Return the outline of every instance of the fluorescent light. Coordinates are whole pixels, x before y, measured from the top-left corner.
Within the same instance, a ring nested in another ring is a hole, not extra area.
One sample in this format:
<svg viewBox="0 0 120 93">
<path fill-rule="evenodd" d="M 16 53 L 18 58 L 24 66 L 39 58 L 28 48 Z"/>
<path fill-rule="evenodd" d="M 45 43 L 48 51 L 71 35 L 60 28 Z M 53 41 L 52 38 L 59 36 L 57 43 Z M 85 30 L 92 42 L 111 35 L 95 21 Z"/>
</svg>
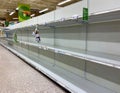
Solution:
<svg viewBox="0 0 120 93">
<path fill-rule="evenodd" d="M 38 12 L 41 13 L 49 10 L 48 9 L 48 8 L 46 8 L 40 11 Z"/>
<path fill-rule="evenodd" d="M 31 17 L 35 16 L 35 14 L 32 14 Z"/>
<path fill-rule="evenodd" d="M 61 2 L 56 5 L 61 5 L 71 1 L 72 0 L 65 0 Z"/>
<path fill-rule="evenodd" d="M 19 19 L 17 18 L 12 18 L 15 19 Z"/>
<path fill-rule="evenodd" d="M 10 15 L 12 15 L 16 12 L 14 11 L 9 14 Z"/>
<path fill-rule="evenodd" d="M 19 10 L 19 7 L 17 7 L 16 10 Z"/>
</svg>

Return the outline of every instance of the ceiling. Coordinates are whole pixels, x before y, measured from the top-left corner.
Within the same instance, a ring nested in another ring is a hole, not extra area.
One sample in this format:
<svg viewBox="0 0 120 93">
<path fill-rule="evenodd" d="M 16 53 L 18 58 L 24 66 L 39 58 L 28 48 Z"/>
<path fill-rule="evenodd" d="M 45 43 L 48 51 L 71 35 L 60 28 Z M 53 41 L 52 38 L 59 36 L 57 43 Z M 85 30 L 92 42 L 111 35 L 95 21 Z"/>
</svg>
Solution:
<svg viewBox="0 0 120 93">
<path fill-rule="evenodd" d="M 0 0 L 1 4 L 0 2 L 0 20 L 6 20 L 6 19 L 10 21 L 13 21 L 18 19 L 14 19 L 12 18 L 17 18 L 18 16 L 18 11 L 15 9 L 17 8 L 19 4 L 29 4 L 31 8 L 31 14 L 33 14 L 34 12 L 35 16 L 41 15 L 45 13 L 47 13 L 45 12 L 40 14 L 39 11 L 45 9 L 45 8 L 49 8 L 50 9 L 46 12 L 48 12 L 56 9 L 56 6 L 58 6 L 57 4 L 62 1 L 65 1 L 63 0 Z M 76 2 L 81 0 L 72 0 L 69 2 L 59 6 L 60 7 L 63 7 Z M 11 17 L 9 14 L 13 11 L 15 11 L 15 12 Z"/>
</svg>

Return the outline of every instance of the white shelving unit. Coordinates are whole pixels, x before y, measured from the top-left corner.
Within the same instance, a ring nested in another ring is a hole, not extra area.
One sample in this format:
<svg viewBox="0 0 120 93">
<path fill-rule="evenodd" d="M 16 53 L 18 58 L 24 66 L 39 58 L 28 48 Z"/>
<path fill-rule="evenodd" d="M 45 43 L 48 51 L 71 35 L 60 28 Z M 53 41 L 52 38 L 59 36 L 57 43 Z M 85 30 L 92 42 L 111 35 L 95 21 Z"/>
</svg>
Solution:
<svg viewBox="0 0 120 93">
<path fill-rule="evenodd" d="M 9 27 L 11 36 L 4 41 L 8 41 L 8 45 L 6 42 L 4 46 L 10 47 L 11 52 L 15 50 L 19 53 L 15 52 L 15 53 L 26 60 L 36 68 L 41 71 L 60 84 L 66 88 L 73 92 L 79 93 L 115 93 L 119 93 L 120 89 L 120 79 L 119 81 L 120 75 L 119 73 L 120 69 L 120 48 L 119 50 L 120 44 L 120 25 L 119 27 L 120 21 L 120 16 L 119 0 L 114 1 L 112 0 L 107 0 L 109 3 L 106 5 L 103 0 L 98 1 L 94 0 L 89 0 L 89 21 L 82 21 L 82 11 L 83 7 L 87 7 L 87 0 L 82 0 L 82 1 L 66 7 L 51 12 L 46 14 L 26 21 L 10 27 Z M 40 33 L 41 38 L 41 42 L 37 43 L 31 33 L 35 30 L 36 25 L 38 25 L 38 29 Z M 18 39 L 18 43 L 14 43 L 12 33 L 16 32 Z M 51 72 L 59 76 L 63 79 L 63 81 L 51 75 L 51 73 Z M 73 90 L 72 87 L 62 82 L 65 80 L 74 86 Z M 50 73 L 46 72 L 46 70 L 40 68 L 41 65 L 50 71 Z M 81 92 L 79 92 L 79 89 L 84 90 Z M 72 9 L 75 11 L 71 12 L 71 10 Z M 75 91 L 77 87 L 78 91 Z M 101 7 L 102 4 L 102 9 Z"/>
</svg>

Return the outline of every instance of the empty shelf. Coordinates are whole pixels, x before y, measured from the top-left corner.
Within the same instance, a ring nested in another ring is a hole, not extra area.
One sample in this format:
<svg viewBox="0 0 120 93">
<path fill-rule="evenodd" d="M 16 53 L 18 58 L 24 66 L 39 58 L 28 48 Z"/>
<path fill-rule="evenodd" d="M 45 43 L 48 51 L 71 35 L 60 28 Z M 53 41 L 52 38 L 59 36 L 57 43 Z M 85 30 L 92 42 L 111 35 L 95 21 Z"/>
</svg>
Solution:
<svg viewBox="0 0 120 93">
<path fill-rule="evenodd" d="M 83 50 L 76 49 L 70 48 L 66 48 L 58 46 L 55 46 L 44 44 L 39 43 L 41 44 L 35 44 L 27 42 L 21 41 L 18 42 L 23 43 L 26 45 L 36 46 L 42 49 L 46 50 L 50 50 L 56 53 L 64 54 L 65 55 L 71 56 L 82 59 L 93 62 L 108 66 L 120 69 L 120 57 L 106 54 L 91 52 L 87 51 L 87 52 Z M 74 51 L 71 51 L 72 50 Z"/>
<path fill-rule="evenodd" d="M 13 52 L 17 55 L 24 59 L 25 60 L 30 64 L 34 66 L 36 68 L 41 71 L 52 79 L 54 80 L 65 87 L 71 90 L 73 91 L 71 92 L 78 93 L 102 93 L 100 92 L 105 93 L 114 93 L 114 92 L 110 90 L 96 84 L 84 78 L 79 77 L 76 75 L 58 66 L 54 66 L 50 65 L 50 62 L 48 62 L 45 60 L 40 60 L 43 62 L 40 64 L 35 63 L 37 62 L 32 61 L 16 51 L 8 47 L 3 44 L 1 44 Z M 71 83 L 72 81 L 72 85 Z M 76 89 L 78 90 L 75 90 Z"/>
</svg>

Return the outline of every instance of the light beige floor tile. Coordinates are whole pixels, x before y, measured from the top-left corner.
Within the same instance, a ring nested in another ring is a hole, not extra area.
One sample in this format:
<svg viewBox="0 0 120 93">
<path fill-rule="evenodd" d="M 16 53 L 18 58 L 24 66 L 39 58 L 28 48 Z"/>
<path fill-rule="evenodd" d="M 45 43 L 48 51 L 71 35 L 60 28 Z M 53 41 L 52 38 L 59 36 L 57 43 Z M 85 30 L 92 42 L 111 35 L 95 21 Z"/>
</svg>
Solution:
<svg viewBox="0 0 120 93">
<path fill-rule="evenodd" d="M 20 59 L 4 48 L 0 46 L 0 93 L 64 93 L 66 92 L 57 86 L 47 78 L 45 77 L 41 74 L 32 68 Z"/>
</svg>

